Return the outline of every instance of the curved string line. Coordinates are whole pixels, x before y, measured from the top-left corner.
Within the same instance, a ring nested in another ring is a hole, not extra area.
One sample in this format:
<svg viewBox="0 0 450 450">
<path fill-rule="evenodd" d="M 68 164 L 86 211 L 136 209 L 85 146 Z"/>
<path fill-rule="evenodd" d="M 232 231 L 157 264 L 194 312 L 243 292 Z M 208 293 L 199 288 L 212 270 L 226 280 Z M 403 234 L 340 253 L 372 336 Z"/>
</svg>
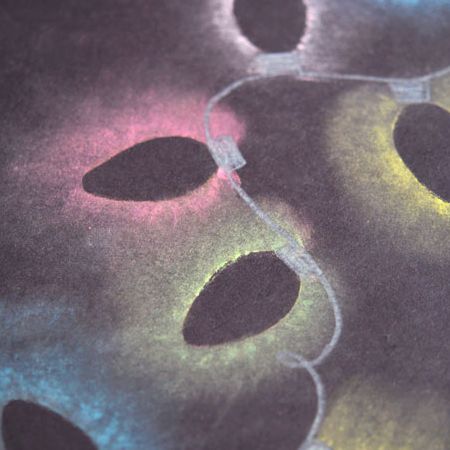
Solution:
<svg viewBox="0 0 450 450">
<path fill-rule="evenodd" d="M 323 421 L 325 415 L 326 405 L 326 396 L 325 389 L 323 383 L 319 374 L 315 369 L 312 364 L 304 364 L 303 367 L 309 373 L 315 384 L 316 389 L 317 403 L 317 409 L 315 417 L 308 434 L 303 443 L 298 450 L 308 450 L 310 443 L 312 443 L 318 432 Z"/>
<path fill-rule="evenodd" d="M 299 75 L 300 77 L 305 76 L 309 78 L 313 78 L 325 80 L 341 80 L 373 82 L 384 83 L 406 82 L 421 81 L 429 81 L 446 75 L 450 73 L 450 66 L 446 67 L 422 76 L 410 77 L 391 77 L 371 76 L 356 74 L 341 74 L 333 72 L 325 73 L 310 71 L 301 71 Z"/>
<path fill-rule="evenodd" d="M 319 279 L 322 285 L 327 293 L 328 299 L 333 310 L 335 325 L 333 334 L 331 339 L 328 343 L 323 349 L 320 355 L 314 359 L 311 363 L 313 366 L 317 366 L 323 363 L 324 360 L 329 356 L 336 346 L 338 342 L 342 332 L 343 325 L 343 321 L 341 309 L 334 290 L 329 282 L 327 277 L 322 273 L 320 274 Z"/>
<path fill-rule="evenodd" d="M 315 367 L 320 365 L 329 356 L 336 346 L 342 333 L 343 323 L 342 313 L 335 292 L 325 275 L 312 257 L 285 228 L 278 224 L 267 214 L 259 206 L 233 178 L 230 171 L 225 171 L 228 180 L 235 191 L 263 222 L 276 233 L 284 238 L 286 242 L 294 248 L 300 247 L 304 252 L 303 256 L 307 263 L 311 273 L 319 280 L 326 292 L 328 300 L 333 310 L 335 325 L 332 337 L 316 358 L 310 361 L 299 354 L 289 353 L 298 361 L 294 364 L 288 363 L 289 367 L 306 369 L 314 382 L 316 388 L 317 402 L 317 412 L 308 434 L 299 450 L 307 450 L 318 432 L 325 416 L 326 402 L 325 389 L 320 376 Z M 311 71 L 303 71 L 300 66 L 295 78 L 302 80 L 312 79 L 323 80 L 352 81 L 375 82 L 379 83 L 426 82 L 445 75 L 450 74 L 450 66 L 423 76 L 406 78 L 369 76 L 354 74 L 322 73 Z M 230 84 L 221 90 L 208 101 L 204 114 L 204 129 L 209 151 L 213 157 L 211 145 L 213 141 L 210 126 L 210 120 L 213 109 L 219 102 L 244 85 L 255 81 L 283 76 L 279 74 L 265 75 L 251 75 L 240 79 Z"/>
<path fill-rule="evenodd" d="M 342 331 L 342 314 L 334 291 L 327 278 L 311 256 L 304 248 L 303 246 L 299 246 L 297 239 L 283 227 L 271 219 L 233 178 L 230 171 L 225 171 L 228 180 L 233 188 L 242 199 L 254 212 L 263 221 L 276 233 L 281 236 L 292 246 L 302 248 L 309 267 L 316 276 L 324 288 L 333 310 L 335 324 L 332 338 L 317 357 L 313 360 L 309 361 L 301 355 L 297 355 L 302 361 L 301 365 L 296 366 L 307 370 L 314 382 L 316 390 L 317 400 L 317 411 L 309 432 L 303 444 L 300 448 L 303 449 L 311 443 L 318 432 L 324 418 L 326 406 L 325 389 L 320 377 L 314 367 L 322 363 L 334 349 L 337 344 Z M 227 86 L 209 100 L 204 115 L 204 126 L 207 143 L 210 144 L 213 140 L 210 127 L 210 120 L 213 109 L 220 101 L 245 84 L 255 81 L 268 78 L 272 78 L 275 76 L 259 75 L 245 77 L 236 81 Z M 212 154 L 210 145 L 207 146 Z"/>
<path fill-rule="evenodd" d="M 342 314 L 334 291 L 327 278 L 308 252 L 304 249 L 304 254 L 312 271 L 317 274 L 316 277 L 322 285 L 327 294 L 327 297 L 332 307 L 334 316 L 335 325 L 333 334 L 331 339 L 319 355 L 310 363 L 314 366 L 321 364 L 328 356 L 332 352 L 338 341 L 342 331 Z M 280 235 L 292 245 L 298 245 L 298 241 L 284 228 L 273 221 L 268 214 L 263 211 L 257 204 L 233 178 L 227 171 L 227 177 L 233 187 L 248 206 L 274 231 Z"/>
<path fill-rule="evenodd" d="M 309 265 L 314 265 L 313 270 L 326 292 L 334 313 L 335 327 L 333 335 L 330 341 L 325 347 L 319 356 L 312 361 L 313 365 L 321 364 L 332 351 L 339 339 L 342 329 L 342 316 L 338 302 L 335 293 L 328 280 L 309 253 L 304 250 Z M 227 178 L 233 188 L 243 200 L 255 213 L 258 217 L 262 220 L 276 233 L 284 238 L 288 243 L 294 247 L 299 245 L 298 241 L 284 228 L 271 219 L 246 192 L 233 178 L 230 172 L 225 171 Z M 226 87 L 209 100 L 204 116 L 205 132 L 208 143 L 213 140 L 210 128 L 210 117 L 213 109 L 221 100 L 245 84 L 251 82 L 265 78 L 272 78 L 272 76 L 249 76 L 236 81 Z M 301 246 L 302 250 L 305 247 Z"/>
<path fill-rule="evenodd" d="M 265 75 L 252 75 L 250 76 L 244 77 L 228 85 L 220 91 L 217 94 L 210 98 L 205 109 L 203 119 L 204 129 L 206 137 L 208 143 L 213 140 L 211 133 L 210 126 L 210 118 L 212 111 L 217 104 L 223 99 L 242 86 L 247 83 L 267 78 L 273 78 Z"/>
</svg>

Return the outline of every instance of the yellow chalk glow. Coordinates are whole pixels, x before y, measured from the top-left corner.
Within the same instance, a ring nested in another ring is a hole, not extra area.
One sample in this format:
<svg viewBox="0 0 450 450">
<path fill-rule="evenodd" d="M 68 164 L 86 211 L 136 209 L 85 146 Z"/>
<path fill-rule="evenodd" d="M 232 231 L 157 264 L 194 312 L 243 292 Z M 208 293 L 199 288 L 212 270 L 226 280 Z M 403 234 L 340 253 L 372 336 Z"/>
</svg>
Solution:
<svg viewBox="0 0 450 450">
<path fill-rule="evenodd" d="M 320 438 L 335 450 L 421 450 L 425 449 L 442 450 L 448 449 L 450 445 L 447 429 L 450 418 L 450 413 L 445 400 L 426 391 L 420 392 L 416 390 L 412 392 L 406 389 L 396 389 L 395 385 L 390 385 L 371 379 L 353 379 L 343 386 L 331 400 L 330 407 L 320 433 Z"/>
<path fill-rule="evenodd" d="M 393 245 L 402 251 L 419 253 L 431 256 L 448 257 L 450 246 L 450 203 L 442 200 L 420 183 L 403 161 L 396 150 L 393 138 L 393 132 L 396 121 L 404 106 L 395 102 L 386 86 L 371 85 L 362 86 L 344 94 L 338 99 L 331 109 L 327 126 L 327 139 L 330 159 L 339 172 L 339 177 L 345 195 L 358 205 L 370 224 L 376 226 L 389 236 Z M 450 110 L 450 79 L 445 79 L 440 81 L 434 81 L 433 96 L 437 104 L 446 110 Z"/>
<path fill-rule="evenodd" d="M 182 326 L 190 307 L 211 276 L 227 263 L 251 252 L 274 250 L 284 243 L 238 198 L 233 194 L 208 212 L 202 220 L 194 216 L 188 217 L 169 230 L 158 229 L 153 236 L 151 228 L 146 230 L 142 242 L 132 244 L 133 235 L 124 235 L 129 251 L 133 251 L 135 264 L 129 265 L 129 258 L 124 258 L 124 269 L 118 268 L 116 277 L 111 282 L 112 297 L 117 291 L 125 293 L 117 306 L 122 322 L 117 328 L 115 340 L 120 344 L 122 357 L 118 359 L 116 369 L 137 376 L 144 374 L 155 380 L 163 397 L 176 398 L 194 396 L 199 392 L 210 393 L 219 392 L 232 394 L 237 392 L 244 382 L 249 389 L 268 377 L 275 380 L 285 370 L 276 359 L 276 352 L 287 349 L 299 352 L 309 357 L 316 356 L 330 338 L 334 324 L 333 314 L 325 292 L 319 282 L 306 279 L 302 280 L 298 300 L 289 313 L 276 324 L 259 334 L 239 341 L 210 347 L 196 347 L 185 343 L 182 333 Z M 299 238 L 307 234 L 285 206 L 266 203 L 265 208 Z"/>
</svg>

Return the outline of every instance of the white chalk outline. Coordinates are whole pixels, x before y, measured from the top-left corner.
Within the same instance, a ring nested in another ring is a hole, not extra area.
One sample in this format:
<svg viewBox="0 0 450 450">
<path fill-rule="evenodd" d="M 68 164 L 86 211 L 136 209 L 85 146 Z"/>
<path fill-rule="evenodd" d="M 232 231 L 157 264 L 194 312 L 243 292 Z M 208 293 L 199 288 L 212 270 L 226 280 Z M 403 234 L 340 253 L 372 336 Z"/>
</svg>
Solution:
<svg viewBox="0 0 450 450">
<path fill-rule="evenodd" d="M 278 224 L 266 213 L 258 205 L 235 180 L 232 175 L 235 169 L 221 164 L 216 158 L 215 138 L 211 134 L 210 123 L 211 115 L 216 105 L 226 97 L 246 84 L 261 80 L 287 76 L 302 80 L 337 81 L 356 81 L 382 83 L 392 86 L 398 83 L 405 84 L 403 92 L 408 94 L 408 83 L 428 83 L 434 79 L 450 74 L 450 66 L 422 76 L 401 78 L 397 77 L 382 77 L 353 74 L 325 73 L 310 71 L 304 71 L 301 67 L 300 51 L 295 51 L 282 54 L 261 53 L 256 57 L 288 55 L 287 62 L 283 68 L 283 63 L 272 73 L 250 75 L 237 80 L 228 85 L 211 98 L 208 102 L 204 113 L 204 128 L 208 149 L 219 167 L 224 171 L 231 186 L 242 199 L 267 226 L 284 239 L 289 247 L 296 252 L 301 265 L 288 265 L 300 275 L 313 276 L 321 283 L 326 292 L 333 311 L 335 324 L 333 335 L 320 354 L 314 360 L 308 360 L 299 354 L 287 351 L 278 352 L 278 360 L 288 367 L 305 369 L 310 375 L 315 385 L 317 400 L 317 411 L 309 432 L 303 443 L 299 446 L 299 450 L 305 450 L 317 448 L 327 449 L 323 444 L 314 440 L 324 419 L 326 408 L 326 397 L 325 388 L 316 367 L 323 363 L 336 346 L 342 333 L 343 323 L 341 308 L 331 285 L 325 275 L 312 257 L 289 231 Z M 393 96 L 399 104 L 403 98 L 407 104 L 413 99 L 413 103 L 419 103 L 413 96 L 405 99 L 404 95 L 400 100 L 393 91 Z M 430 97 L 423 100 L 428 101 L 432 98 Z"/>
</svg>

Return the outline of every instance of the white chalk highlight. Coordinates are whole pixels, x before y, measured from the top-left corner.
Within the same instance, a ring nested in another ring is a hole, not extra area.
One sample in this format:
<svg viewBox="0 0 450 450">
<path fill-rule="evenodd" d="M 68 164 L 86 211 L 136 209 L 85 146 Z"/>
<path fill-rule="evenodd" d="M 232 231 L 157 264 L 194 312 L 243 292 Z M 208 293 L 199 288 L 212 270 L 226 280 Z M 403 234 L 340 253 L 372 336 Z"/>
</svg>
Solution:
<svg viewBox="0 0 450 450">
<path fill-rule="evenodd" d="M 256 56 L 250 66 L 250 72 L 254 72 L 261 75 L 268 76 L 291 75 L 301 75 L 301 64 L 300 53 L 296 51 L 291 52 L 281 53 L 261 53 Z"/>
<path fill-rule="evenodd" d="M 244 85 L 259 80 L 281 76 L 293 76 L 302 80 L 331 81 L 355 81 L 381 83 L 388 85 L 395 100 L 399 103 L 421 103 L 430 101 L 432 96 L 430 84 L 432 80 L 450 74 L 450 66 L 446 68 L 421 77 L 411 78 L 379 77 L 354 74 L 324 73 L 302 70 L 299 51 L 275 54 L 258 54 L 250 66 L 249 70 L 251 74 L 230 84 L 209 100 L 204 113 L 204 127 L 207 145 L 217 165 L 225 170 L 229 183 L 242 199 L 267 226 L 284 239 L 285 245 L 276 251 L 278 257 L 300 277 L 312 277 L 321 283 L 326 292 L 333 311 L 335 325 L 332 337 L 315 359 L 309 360 L 296 353 L 285 351 L 278 353 L 279 361 L 290 368 L 307 370 L 315 384 L 317 400 L 317 412 L 308 434 L 299 450 L 333 450 L 315 439 L 325 416 L 326 404 L 325 389 L 320 376 L 316 369 L 330 355 L 337 345 L 342 332 L 343 324 L 341 309 L 333 288 L 314 259 L 289 231 L 282 227 L 265 212 L 258 205 L 233 178 L 232 173 L 245 165 L 245 161 L 235 141 L 230 136 L 213 137 L 210 130 L 210 119 L 212 111 L 220 101 Z"/>
<path fill-rule="evenodd" d="M 255 56 L 249 67 L 248 72 L 252 74 L 257 74 L 264 77 L 285 76 L 289 75 L 304 80 L 331 81 L 350 81 L 371 82 L 385 84 L 389 86 L 394 97 L 397 102 L 406 104 L 417 103 L 423 103 L 431 101 L 432 97 L 431 88 L 430 84 L 432 80 L 450 74 L 450 66 L 423 76 L 408 78 L 372 76 L 357 74 L 348 74 L 332 72 L 319 72 L 303 70 L 301 63 L 301 56 L 299 50 L 285 53 L 261 53 Z"/>
<path fill-rule="evenodd" d="M 208 144 L 211 153 L 217 165 L 227 172 L 231 172 L 242 168 L 246 163 L 234 139 L 230 136 L 221 136 L 210 140 Z"/>
<path fill-rule="evenodd" d="M 431 97 L 430 80 L 408 80 L 406 81 L 396 81 L 389 83 L 389 87 L 390 87 L 395 99 L 400 103 L 422 103 L 430 101 Z"/>
</svg>

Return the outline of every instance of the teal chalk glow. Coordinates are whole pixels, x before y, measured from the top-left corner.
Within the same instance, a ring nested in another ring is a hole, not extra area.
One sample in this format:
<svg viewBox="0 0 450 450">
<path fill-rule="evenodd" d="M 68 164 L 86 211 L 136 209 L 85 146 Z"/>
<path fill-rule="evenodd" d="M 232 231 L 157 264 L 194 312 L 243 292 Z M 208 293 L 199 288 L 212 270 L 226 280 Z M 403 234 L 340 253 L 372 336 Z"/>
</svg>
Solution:
<svg viewBox="0 0 450 450">
<path fill-rule="evenodd" d="M 57 302 L 51 302 L 38 295 L 32 295 L 21 298 L 20 307 L 12 300 L 0 299 L 0 315 L 9 318 L 0 325 L 4 349 L 10 349 L 0 354 L 0 409 L 12 400 L 21 400 L 30 401 L 47 408 L 60 415 L 82 430 L 93 442 L 99 450 L 134 450 L 138 449 L 159 450 L 161 440 L 169 440 L 172 436 L 161 436 L 153 425 L 152 418 L 140 410 L 135 397 L 110 386 L 103 372 L 103 365 L 94 363 L 98 357 L 98 351 L 92 344 L 92 340 L 85 341 L 77 326 L 82 314 L 79 302 L 70 297 L 59 297 Z M 27 342 L 27 346 L 23 349 L 23 341 Z"/>
<path fill-rule="evenodd" d="M 100 380 L 84 380 L 82 374 L 78 372 L 76 362 L 66 356 L 58 348 L 41 355 L 22 354 L 19 362 L 0 361 L 0 402 L 1 408 L 12 400 L 20 399 L 34 402 L 59 414 L 83 430 L 92 440 L 100 450 L 130 450 L 145 448 L 151 450 L 156 450 L 157 433 L 151 431 L 151 423 L 146 423 L 146 427 L 136 426 L 133 419 L 132 407 L 129 403 L 129 399 L 121 398 L 120 393 L 112 392 L 103 385 Z"/>
</svg>

